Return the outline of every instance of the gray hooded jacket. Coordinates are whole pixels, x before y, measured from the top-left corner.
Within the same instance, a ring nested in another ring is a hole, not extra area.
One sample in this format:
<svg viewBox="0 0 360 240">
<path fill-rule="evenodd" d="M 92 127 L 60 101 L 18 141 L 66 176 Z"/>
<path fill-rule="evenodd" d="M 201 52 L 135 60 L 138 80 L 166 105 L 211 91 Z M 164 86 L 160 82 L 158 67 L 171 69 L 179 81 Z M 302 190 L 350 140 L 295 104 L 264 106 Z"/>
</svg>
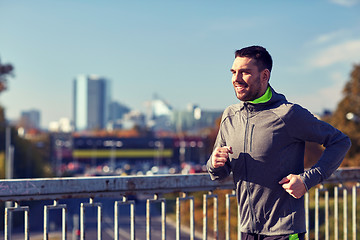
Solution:
<svg viewBox="0 0 360 240">
<path fill-rule="evenodd" d="M 231 146 L 233 151 L 225 165 L 219 168 L 214 168 L 211 163 L 211 156 L 207 164 L 208 171 L 213 180 L 226 178 L 232 172 L 235 185 L 240 212 L 241 232 L 256 233 L 267 235 L 279 235 L 305 232 L 305 215 L 303 198 L 295 199 L 286 192 L 278 182 L 289 174 L 299 174 L 308 189 L 328 178 L 340 165 L 351 144 L 349 138 L 337 129 L 313 116 L 310 112 L 296 104 L 289 103 L 284 96 L 272 90 L 272 98 L 266 103 L 253 104 L 245 102 L 229 106 L 224 112 L 214 148 L 226 146 Z M 324 145 L 325 149 L 317 164 L 304 172 L 304 153 L 305 141 L 314 142 Z"/>
</svg>

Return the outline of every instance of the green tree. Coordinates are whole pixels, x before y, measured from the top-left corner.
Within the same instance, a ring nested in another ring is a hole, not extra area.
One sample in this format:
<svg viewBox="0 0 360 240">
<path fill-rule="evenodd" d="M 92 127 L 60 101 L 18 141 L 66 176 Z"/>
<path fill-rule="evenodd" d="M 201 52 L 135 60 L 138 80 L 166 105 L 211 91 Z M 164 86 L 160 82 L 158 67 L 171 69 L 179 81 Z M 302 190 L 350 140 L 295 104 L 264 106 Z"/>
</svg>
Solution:
<svg viewBox="0 0 360 240">
<path fill-rule="evenodd" d="M 11 134 L 12 144 L 15 150 L 14 153 L 14 159 L 13 178 L 24 178 L 47 177 L 51 177 L 51 172 L 48 160 L 49 158 L 48 152 L 45 147 L 48 146 L 49 140 L 45 137 L 43 140 L 43 145 L 41 149 L 34 143 L 27 140 L 19 137 L 16 130 L 11 126 Z M 0 104 L 0 178 L 4 178 L 5 162 L 5 131 L 7 124 L 4 108 Z M 0 59 L 0 94 L 7 89 L 7 81 L 9 76 L 13 76 L 14 68 L 12 64 L 2 64 Z"/>
<path fill-rule="evenodd" d="M 28 140 L 22 138 L 18 136 L 16 129 L 11 126 L 11 141 L 14 148 L 14 157 L 13 178 L 27 178 L 48 177 L 52 176 L 52 174 L 48 159 L 49 157 L 47 148 L 49 141 L 45 136 L 42 143 L 44 143 L 40 148 L 34 143 Z M 0 121 L 0 155 L 3 157 L 0 157 L 0 179 L 5 177 L 4 169 L 5 169 L 5 127 L 5 121 Z M 3 109 L 0 105 L 0 119 L 5 119 Z"/>
<path fill-rule="evenodd" d="M 360 166 L 360 64 L 356 65 L 355 64 L 351 73 L 349 81 L 346 84 L 343 90 L 343 99 L 339 102 L 337 107 L 330 119 L 331 124 L 336 127 L 349 136 L 352 142 L 352 146 L 348 153 L 346 158 L 341 166 Z"/>
</svg>

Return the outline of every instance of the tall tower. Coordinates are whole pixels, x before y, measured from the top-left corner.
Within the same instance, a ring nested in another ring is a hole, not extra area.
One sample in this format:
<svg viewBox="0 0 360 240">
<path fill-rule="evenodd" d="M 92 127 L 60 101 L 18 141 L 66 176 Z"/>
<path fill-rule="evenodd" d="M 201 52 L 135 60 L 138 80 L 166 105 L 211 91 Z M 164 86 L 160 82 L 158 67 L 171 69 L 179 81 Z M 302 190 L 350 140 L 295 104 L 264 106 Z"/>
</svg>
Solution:
<svg viewBox="0 0 360 240">
<path fill-rule="evenodd" d="M 106 79 L 98 76 L 92 75 L 80 75 L 75 78 L 74 82 L 73 95 L 73 113 L 75 129 L 77 131 L 99 129 L 103 129 L 105 128 L 108 117 L 110 98 L 110 90 L 109 81 Z"/>
</svg>

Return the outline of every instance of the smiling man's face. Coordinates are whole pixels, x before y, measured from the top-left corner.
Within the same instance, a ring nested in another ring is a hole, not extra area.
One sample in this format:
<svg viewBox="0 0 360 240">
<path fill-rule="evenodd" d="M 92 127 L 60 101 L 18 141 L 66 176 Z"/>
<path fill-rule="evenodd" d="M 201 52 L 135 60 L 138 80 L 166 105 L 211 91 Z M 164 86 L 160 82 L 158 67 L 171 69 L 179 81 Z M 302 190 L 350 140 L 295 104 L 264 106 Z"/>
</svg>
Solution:
<svg viewBox="0 0 360 240">
<path fill-rule="evenodd" d="M 269 70 L 267 69 L 260 71 L 259 70 L 255 60 L 251 58 L 243 57 L 236 57 L 232 66 L 231 71 L 233 75 L 232 77 L 232 81 L 234 88 L 236 96 L 239 100 L 244 101 L 252 101 L 262 96 L 265 92 L 267 88 L 270 74 Z"/>
</svg>

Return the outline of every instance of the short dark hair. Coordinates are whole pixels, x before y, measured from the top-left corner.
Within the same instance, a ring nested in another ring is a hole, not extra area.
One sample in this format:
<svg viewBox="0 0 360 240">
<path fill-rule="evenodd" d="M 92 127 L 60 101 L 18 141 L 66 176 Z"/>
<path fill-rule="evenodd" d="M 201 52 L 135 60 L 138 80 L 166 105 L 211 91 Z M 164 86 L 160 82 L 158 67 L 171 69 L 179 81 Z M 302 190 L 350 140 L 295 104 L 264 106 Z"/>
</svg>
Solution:
<svg viewBox="0 0 360 240">
<path fill-rule="evenodd" d="M 271 55 L 268 52 L 264 47 L 258 46 L 249 46 L 235 51 L 235 58 L 238 57 L 247 57 L 256 60 L 259 71 L 261 71 L 265 69 L 268 69 L 271 73 L 273 63 Z"/>
</svg>

